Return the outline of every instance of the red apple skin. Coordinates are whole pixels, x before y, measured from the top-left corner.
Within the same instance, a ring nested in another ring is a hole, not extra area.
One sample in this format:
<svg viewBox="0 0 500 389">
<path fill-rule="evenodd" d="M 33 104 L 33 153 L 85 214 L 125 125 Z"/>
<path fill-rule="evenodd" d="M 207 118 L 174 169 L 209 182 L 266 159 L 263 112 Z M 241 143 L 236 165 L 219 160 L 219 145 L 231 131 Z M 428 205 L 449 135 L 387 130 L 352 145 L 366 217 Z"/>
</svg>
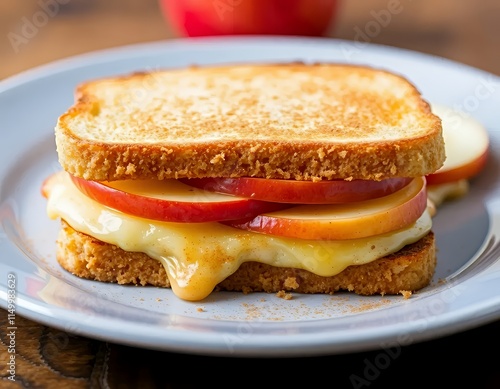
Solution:
<svg viewBox="0 0 500 389">
<path fill-rule="evenodd" d="M 160 9 L 164 17 L 176 33 L 182 36 L 239 35 L 286 35 L 319 36 L 325 35 L 336 16 L 338 7 L 338 0 L 159 0 Z"/>
<path fill-rule="evenodd" d="M 338 180 L 319 182 L 242 177 L 240 178 L 217 178 L 181 179 L 183 183 L 202 189 L 215 192 L 250 198 L 257 200 L 294 204 L 335 204 L 362 201 L 385 196 L 395 192 L 411 182 L 412 178 L 393 178 L 381 181 L 357 180 L 350 181 Z"/>
<path fill-rule="evenodd" d="M 233 201 L 221 202 L 188 202 L 172 201 L 143 196 L 122 191 L 107 186 L 98 182 L 85 180 L 71 175 L 72 180 L 77 188 L 83 193 L 101 204 L 125 213 L 148 219 L 171 222 L 183 222 L 194 223 L 220 221 L 252 217 L 264 212 L 269 212 L 284 209 L 287 205 L 247 199 L 237 199 Z"/>
<path fill-rule="evenodd" d="M 435 173 L 426 176 L 428 186 L 429 185 L 436 185 L 459 181 L 459 180 L 464 179 L 469 179 L 480 173 L 486 165 L 489 155 L 489 150 L 487 149 L 479 156 L 475 159 L 461 166 L 452 169 L 439 171 Z"/>
<path fill-rule="evenodd" d="M 288 218 L 281 211 L 278 215 L 268 214 L 261 214 L 252 219 L 227 221 L 223 223 L 240 229 L 266 234 L 298 239 L 321 240 L 341 240 L 361 238 L 386 233 L 400 229 L 414 222 L 420 217 L 427 207 L 427 195 L 425 182 L 415 196 L 405 202 L 387 210 L 365 216 L 337 220 Z"/>
</svg>

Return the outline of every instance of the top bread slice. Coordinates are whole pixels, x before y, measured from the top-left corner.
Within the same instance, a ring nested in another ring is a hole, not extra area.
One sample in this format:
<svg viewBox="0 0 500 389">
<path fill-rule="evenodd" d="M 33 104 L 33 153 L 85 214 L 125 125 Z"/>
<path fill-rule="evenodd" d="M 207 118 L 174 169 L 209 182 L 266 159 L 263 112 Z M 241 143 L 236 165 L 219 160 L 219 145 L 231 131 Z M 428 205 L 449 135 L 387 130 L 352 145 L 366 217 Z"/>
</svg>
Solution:
<svg viewBox="0 0 500 389">
<path fill-rule="evenodd" d="M 236 64 L 220 66 L 169 69 L 85 82 L 77 88 L 74 105 L 59 118 L 55 131 L 59 160 L 64 169 L 74 175 L 91 180 L 154 179 L 192 177 L 233 177 L 246 176 L 303 180 L 340 179 L 358 179 L 379 180 L 391 177 L 413 177 L 429 174 L 441 167 L 445 159 L 441 122 L 415 87 L 405 78 L 390 72 L 365 66 L 334 64 L 277 63 L 273 64 Z"/>
</svg>

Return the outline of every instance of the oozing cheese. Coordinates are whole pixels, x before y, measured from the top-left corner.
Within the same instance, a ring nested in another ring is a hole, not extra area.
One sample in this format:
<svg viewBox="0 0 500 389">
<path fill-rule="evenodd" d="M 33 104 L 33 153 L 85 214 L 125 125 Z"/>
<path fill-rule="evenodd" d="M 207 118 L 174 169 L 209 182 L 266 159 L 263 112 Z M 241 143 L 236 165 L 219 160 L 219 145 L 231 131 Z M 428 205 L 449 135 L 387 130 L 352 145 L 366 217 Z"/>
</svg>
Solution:
<svg viewBox="0 0 500 389">
<path fill-rule="evenodd" d="M 432 185 L 427 185 L 427 194 L 429 199 L 433 202 L 435 206 L 439 206 L 444 202 L 449 199 L 458 198 L 463 196 L 468 193 L 469 187 L 469 182 L 465 179 L 457 181 L 448 183 Z"/>
<path fill-rule="evenodd" d="M 211 293 L 217 284 L 235 272 L 241 264 L 247 261 L 255 261 L 279 267 L 291 267 L 304 269 L 321 276 L 333 276 L 351 265 L 364 264 L 397 251 L 406 245 L 418 240 L 430 231 L 432 224 L 431 216 L 427 210 L 413 225 L 401 230 L 373 237 L 340 241 L 323 241 L 292 239 L 244 231 L 217 223 L 177 223 L 153 221 L 128 215 L 103 206 L 84 195 L 76 188 L 66 174 L 62 174 L 49 191 L 47 211 L 51 219 L 61 218 L 76 230 L 100 240 L 117 246 L 126 251 L 142 252 L 160 261 L 164 266 L 175 294 L 182 299 L 195 301 L 203 299 Z"/>
</svg>

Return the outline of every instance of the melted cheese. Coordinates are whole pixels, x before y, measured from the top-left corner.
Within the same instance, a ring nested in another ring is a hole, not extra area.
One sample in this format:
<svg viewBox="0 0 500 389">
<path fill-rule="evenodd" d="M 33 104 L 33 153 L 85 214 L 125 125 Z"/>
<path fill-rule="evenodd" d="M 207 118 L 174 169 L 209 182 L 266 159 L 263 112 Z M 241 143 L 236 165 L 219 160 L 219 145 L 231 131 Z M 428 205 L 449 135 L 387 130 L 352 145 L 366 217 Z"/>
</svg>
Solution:
<svg viewBox="0 0 500 389">
<path fill-rule="evenodd" d="M 217 223 L 178 223 L 153 221 L 125 214 L 106 207 L 83 195 L 73 184 L 66 174 L 61 174 L 49 191 L 47 211 L 51 219 L 62 218 L 74 229 L 103 241 L 117 246 L 126 251 L 142 252 L 162 263 L 168 275 L 172 289 L 177 296 L 186 300 L 196 301 L 204 298 L 212 292 L 216 285 L 237 270 L 241 264 L 247 261 L 255 261 L 278 267 L 291 267 L 304 269 L 321 276 L 333 276 L 351 265 L 364 264 L 399 250 L 404 246 L 418 240 L 430 231 L 432 223 L 430 213 L 426 210 L 417 222 L 406 228 L 398 231 L 367 238 L 331 241 L 303 240 L 280 237 L 245 231 Z"/>
<path fill-rule="evenodd" d="M 469 187 L 469 183 L 467 179 L 463 179 L 458 181 L 448 183 L 432 185 L 427 185 L 427 194 L 430 201 L 437 207 L 447 200 L 452 199 L 458 198 L 463 196 L 468 193 Z"/>
</svg>

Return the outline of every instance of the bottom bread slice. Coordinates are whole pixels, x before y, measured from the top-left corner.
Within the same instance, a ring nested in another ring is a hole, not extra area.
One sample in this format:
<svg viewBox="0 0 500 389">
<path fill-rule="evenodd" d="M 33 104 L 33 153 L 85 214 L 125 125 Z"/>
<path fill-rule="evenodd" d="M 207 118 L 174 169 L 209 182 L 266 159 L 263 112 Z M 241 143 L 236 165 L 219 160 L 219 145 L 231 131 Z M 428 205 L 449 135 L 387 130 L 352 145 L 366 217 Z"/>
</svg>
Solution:
<svg viewBox="0 0 500 389">
<path fill-rule="evenodd" d="M 246 262 L 232 275 L 217 285 L 216 290 L 239 291 L 246 293 L 255 292 L 290 292 L 331 294 L 338 291 L 348 291 L 363 295 L 386 294 L 398 294 L 416 291 L 430 284 L 436 267 L 435 235 L 431 232 L 418 241 L 407 246 L 395 253 L 363 265 L 350 266 L 337 275 L 329 277 L 318 276 L 306 270 L 289 268 L 280 268 L 256 262 Z M 171 287 L 163 265 L 158 261 L 142 253 L 125 251 L 114 245 L 103 242 L 75 230 L 62 220 L 62 226 L 58 238 L 57 260 L 63 268 L 79 277 L 106 282 L 115 282 L 121 284 L 150 285 L 160 287 Z"/>
</svg>

